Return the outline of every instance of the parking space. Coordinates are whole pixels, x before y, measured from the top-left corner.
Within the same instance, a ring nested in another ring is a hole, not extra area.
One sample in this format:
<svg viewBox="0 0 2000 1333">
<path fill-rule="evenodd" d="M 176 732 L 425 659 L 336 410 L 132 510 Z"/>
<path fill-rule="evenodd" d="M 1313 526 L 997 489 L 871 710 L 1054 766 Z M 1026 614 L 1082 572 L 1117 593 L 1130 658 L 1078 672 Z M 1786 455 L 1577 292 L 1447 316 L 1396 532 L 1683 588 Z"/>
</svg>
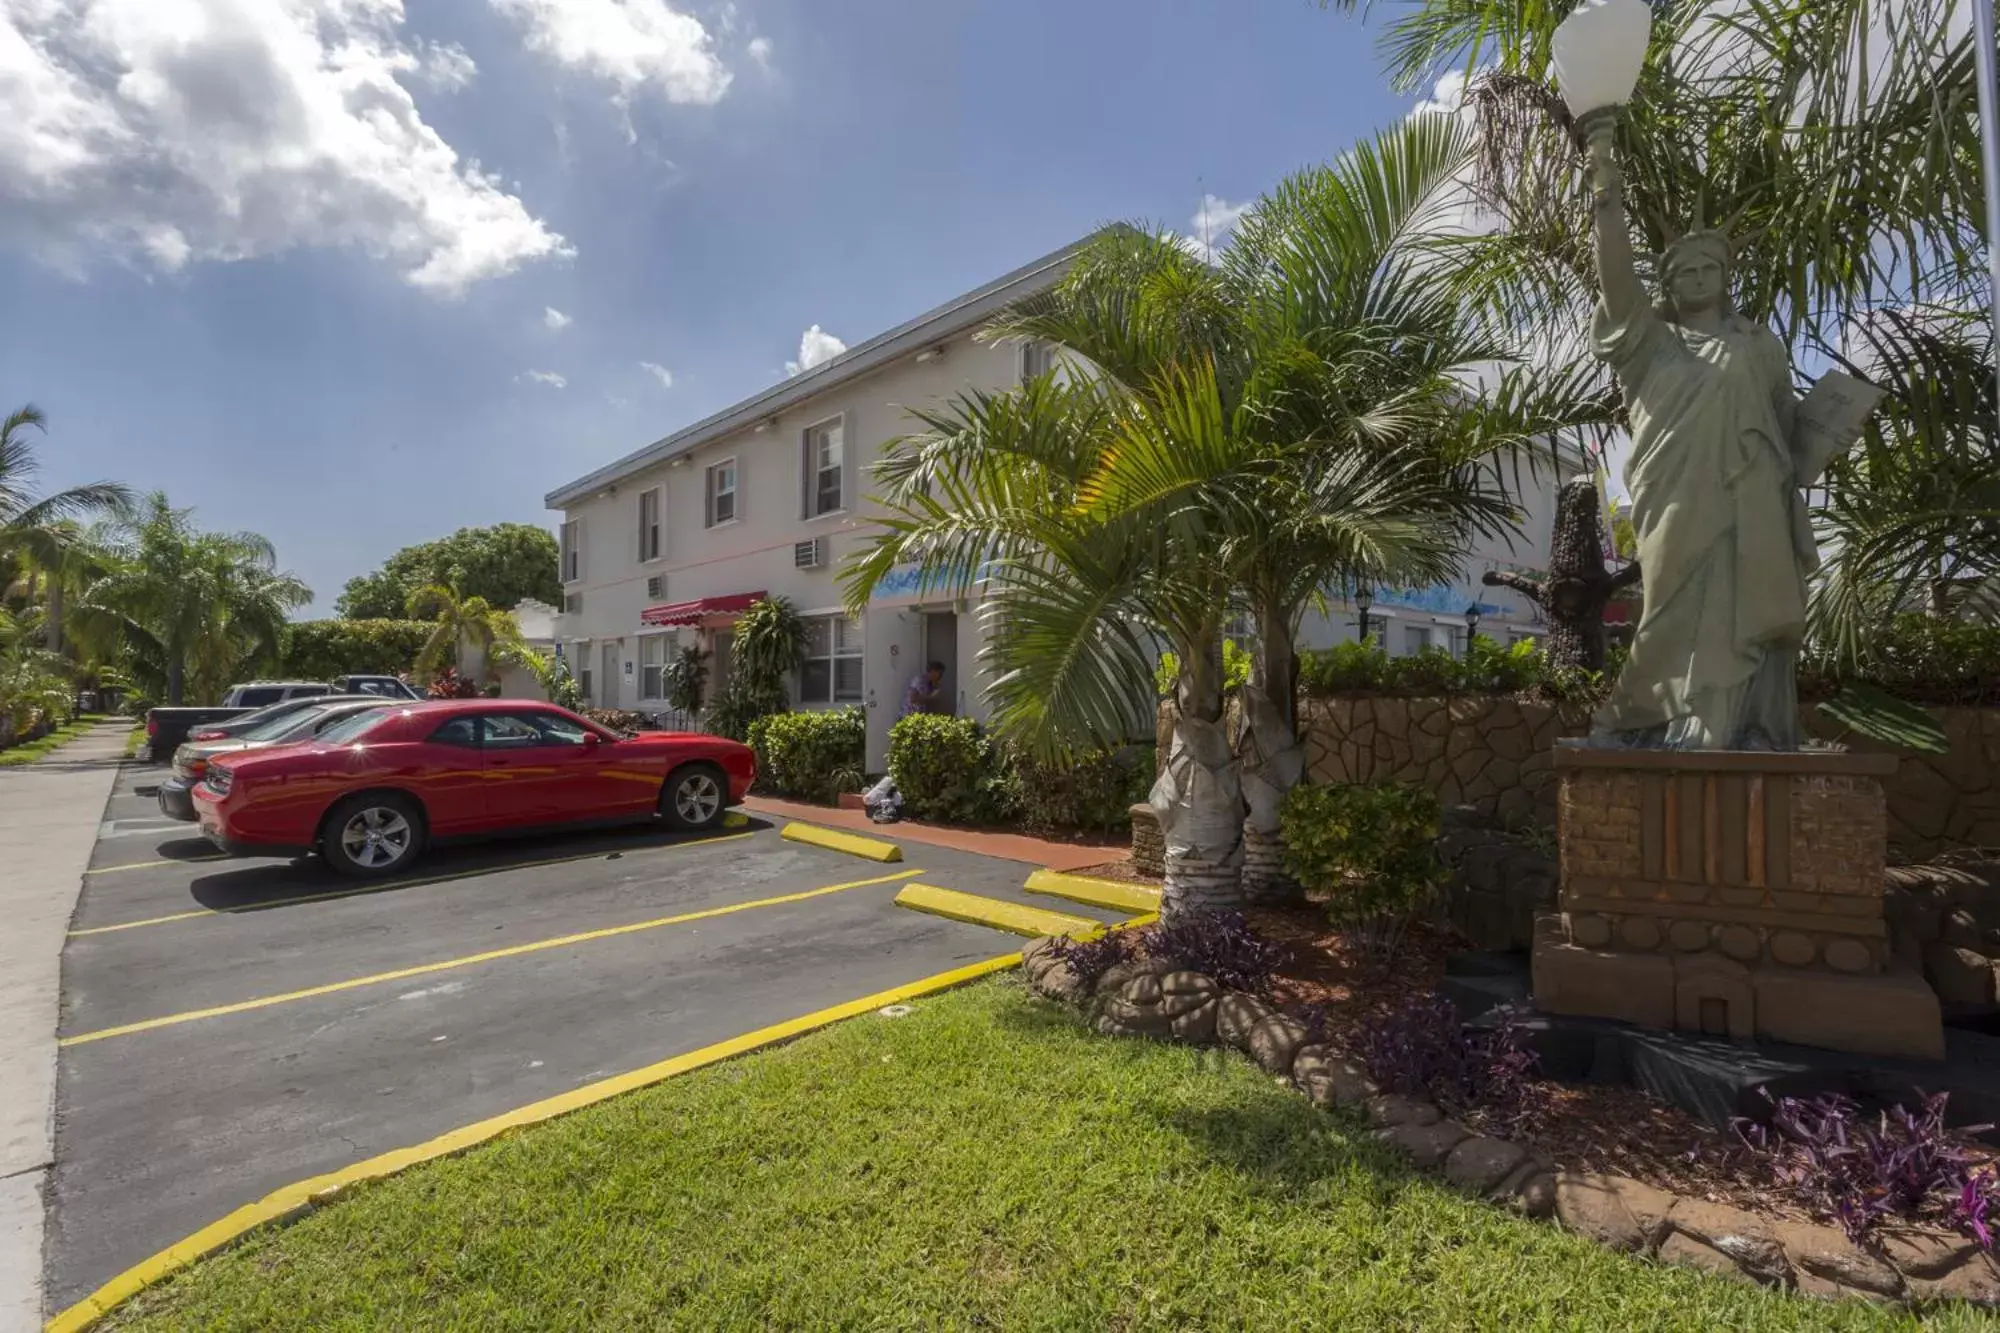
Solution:
<svg viewBox="0 0 2000 1333">
<path fill-rule="evenodd" d="M 131 1264 L 272 1189 L 575 1087 L 769 1024 L 1008 951 L 1013 944 L 988 929 L 895 908 L 895 893 L 912 880 L 1020 901 L 1028 865 L 943 848 L 908 846 L 906 863 L 884 865 L 781 839 L 777 827 L 754 819 L 699 837 L 674 837 L 654 828 L 543 837 L 434 852 L 403 879 L 376 884 L 340 880 L 315 862 L 227 860 L 159 815 L 145 789 L 158 770 L 127 769 L 111 798 L 65 954 L 56 1155 L 46 1256 L 50 1308 L 62 1308 Z"/>
</svg>

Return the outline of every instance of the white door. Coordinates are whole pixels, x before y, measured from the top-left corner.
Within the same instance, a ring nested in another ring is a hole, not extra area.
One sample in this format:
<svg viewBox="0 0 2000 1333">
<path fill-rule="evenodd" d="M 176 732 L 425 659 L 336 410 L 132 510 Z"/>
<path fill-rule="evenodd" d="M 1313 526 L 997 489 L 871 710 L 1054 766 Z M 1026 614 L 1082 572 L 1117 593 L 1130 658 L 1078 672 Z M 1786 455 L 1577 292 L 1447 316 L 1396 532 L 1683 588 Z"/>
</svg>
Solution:
<svg viewBox="0 0 2000 1333">
<path fill-rule="evenodd" d="M 603 644 L 601 650 L 602 659 L 599 680 L 600 695 L 599 706 L 605 708 L 618 708 L 620 695 L 620 640 L 610 640 Z"/>
</svg>

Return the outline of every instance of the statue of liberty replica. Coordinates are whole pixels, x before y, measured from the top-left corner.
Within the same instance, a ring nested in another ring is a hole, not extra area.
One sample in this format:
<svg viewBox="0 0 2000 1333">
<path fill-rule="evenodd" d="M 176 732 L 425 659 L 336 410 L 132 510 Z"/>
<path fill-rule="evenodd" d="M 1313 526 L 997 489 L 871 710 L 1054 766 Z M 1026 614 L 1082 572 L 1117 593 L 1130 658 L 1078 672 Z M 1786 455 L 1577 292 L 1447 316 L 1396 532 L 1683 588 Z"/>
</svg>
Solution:
<svg viewBox="0 0 2000 1333">
<path fill-rule="evenodd" d="M 1613 146 L 1615 117 L 1597 114 L 1586 122 L 1595 254 L 1601 297 L 1590 328 L 1593 350 L 1614 369 L 1628 410 L 1632 448 L 1624 473 L 1644 576 L 1643 608 L 1627 661 L 1595 720 L 1595 743 L 1682 749 L 1789 750 L 1798 749 L 1797 664 L 1806 620 L 1806 581 L 1820 563 L 1801 488 L 1825 461 L 1802 458 L 1794 445 L 1797 409 L 1786 349 L 1769 329 L 1738 314 L 1730 297 L 1732 247 L 1726 234 L 1698 229 L 1670 245 L 1658 260 L 1660 299 L 1650 300 L 1638 274 Z"/>
</svg>

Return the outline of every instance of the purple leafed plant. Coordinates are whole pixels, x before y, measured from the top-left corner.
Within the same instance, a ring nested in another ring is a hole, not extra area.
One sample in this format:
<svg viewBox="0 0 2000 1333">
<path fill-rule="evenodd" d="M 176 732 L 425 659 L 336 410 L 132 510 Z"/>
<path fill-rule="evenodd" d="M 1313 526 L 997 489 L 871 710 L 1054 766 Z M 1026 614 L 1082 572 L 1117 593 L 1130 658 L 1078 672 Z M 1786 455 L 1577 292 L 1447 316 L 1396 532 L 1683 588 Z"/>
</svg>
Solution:
<svg viewBox="0 0 2000 1333">
<path fill-rule="evenodd" d="M 1177 914 L 1171 922 L 1163 921 L 1139 932 L 1139 948 L 1146 956 L 1171 962 L 1175 966 L 1207 975 L 1225 988 L 1254 993 L 1268 993 L 1274 972 L 1284 960 L 1284 950 L 1254 933 L 1242 913 L 1231 911 Z"/>
<path fill-rule="evenodd" d="M 1947 1093 L 1928 1096 L 1918 1112 L 1899 1105 L 1877 1116 L 1872 1127 L 1852 1099 L 1836 1093 L 1805 1100 L 1788 1097 L 1771 1100 L 1769 1123 L 1738 1119 L 1736 1131 L 1751 1153 L 1766 1163 L 1774 1182 L 1812 1210 L 1837 1221 L 1851 1239 L 1861 1240 L 1884 1220 L 1927 1221 L 1957 1226 L 1991 1250 L 2000 1206 L 2000 1182 L 1991 1166 L 1981 1167 L 1945 1124 Z"/>
<path fill-rule="evenodd" d="M 1101 976 L 1112 967 L 1135 956 L 1138 946 L 1135 932 L 1127 930 L 1109 930 L 1094 938 L 1079 940 L 1064 938 L 1054 938 L 1049 947 L 1056 956 L 1086 987 L 1094 987 Z"/>
<path fill-rule="evenodd" d="M 1523 1033 L 1511 1015 L 1502 1011 L 1496 1023 L 1486 1030 L 1467 1030 L 1449 1001 L 1439 994 L 1414 998 L 1380 1020 L 1362 1026 L 1356 1037 L 1356 1052 L 1377 1084 L 1387 1091 L 1427 1096 L 1449 1110 L 1481 1109 L 1502 1125 L 1520 1119 L 1538 1058 L 1522 1045 Z"/>
</svg>

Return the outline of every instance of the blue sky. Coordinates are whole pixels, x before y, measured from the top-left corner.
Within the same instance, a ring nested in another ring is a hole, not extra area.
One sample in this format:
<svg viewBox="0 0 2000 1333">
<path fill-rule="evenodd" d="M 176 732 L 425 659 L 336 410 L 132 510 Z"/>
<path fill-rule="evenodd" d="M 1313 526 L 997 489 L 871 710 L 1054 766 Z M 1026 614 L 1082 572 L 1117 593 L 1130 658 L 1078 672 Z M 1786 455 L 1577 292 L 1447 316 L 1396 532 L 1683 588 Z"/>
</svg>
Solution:
<svg viewBox="0 0 2000 1333">
<path fill-rule="evenodd" d="M 1207 193 L 1227 209 L 1407 112 L 1414 99 L 1390 93 L 1367 29 L 1305 0 L 1008 0 L 737 0 L 429 0 L 400 9 L 394 0 L 43 0 L 40 22 L 0 16 L 0 400 L 35 402 L 49 414 L 44 486 L 108 477 L 166 491 L 208 527 L 264 531 L 328 612 L 343 583 L 405 544 L 500 519 L 552 523 L 539 498 L 553 486 L 780 379 L 812 326 L 852 344 L 1116 218 L 1187 227 Z"/>
</svg>

